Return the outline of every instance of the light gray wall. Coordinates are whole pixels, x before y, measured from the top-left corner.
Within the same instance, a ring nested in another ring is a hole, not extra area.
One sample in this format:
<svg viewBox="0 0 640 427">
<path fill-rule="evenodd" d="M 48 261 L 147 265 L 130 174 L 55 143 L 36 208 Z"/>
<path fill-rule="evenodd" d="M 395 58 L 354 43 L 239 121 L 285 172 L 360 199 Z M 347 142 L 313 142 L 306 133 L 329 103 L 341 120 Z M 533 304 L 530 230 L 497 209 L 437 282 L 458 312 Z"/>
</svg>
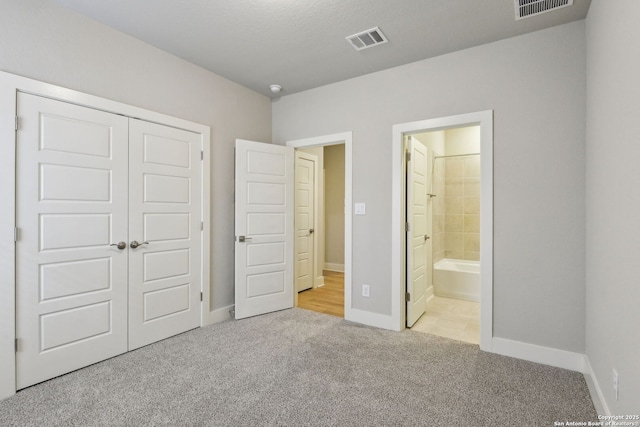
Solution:
<svg viewBox="0 0 640 427">
<path fill-rule="evenodd" d="M 233 265 L 234 139 L 239 138 L 271 142 L 271 102 L 268 98 L 142 42 L 46 1 L 34 0 L 0 0 L 0 69 L 5 71 L 204 124 L 211 127 L 212 139 L 212 307 L 217 308 L 233 304 Z"/>
<path fill-rule="evenodd" d="M 640 15 L 640 2 L 633 0 L 593 0 L 586 22 L 587 56 L 586 219 L 587 240 L 586 263 L 586 352 L 611 414 L 638 414 L 640 407 L 640 277 L 638 270 L 638 256 L 640 252 L 640 228 L 637 223 L 640 210 L 640 167 L 640 81 L 640 30 L 637 19 Z M 613 392 L 612 370 L 618 370 L 620 384 L 618 402 Z"/>
<path fill-rule="evenodd" d="M 325 238 L 325 262 L 327 263 L 344 265 L 344 240 L 345 227 L 344 214 L 345 186 L 345 144 L 339 144 L 324 147 L 325 165 L 325 225 L 326 229 Z"/>
<path fill-rule="evenodd" d="M 391 131 L 394 124 L 490 109 L 494 112 L 494 336 L 576 352 L 584 352 L 585 292 L 584 288 L 585 240 L 584 189 L 585 56 L 584 21 L 573 23 L 399 67 L 280 98 L 273 102 L 273 142 L 281 144 L 289 140 L 353 130 L 353 200 L 367 203 L 366 215 L 353 217 L 353 290 L 359 290 L 364 282 L 371 286 L 371 298 L 363 298 L 355 291 L 352 296 L 353 308 L 384 314 L 391 313 Z"/>
</svg>

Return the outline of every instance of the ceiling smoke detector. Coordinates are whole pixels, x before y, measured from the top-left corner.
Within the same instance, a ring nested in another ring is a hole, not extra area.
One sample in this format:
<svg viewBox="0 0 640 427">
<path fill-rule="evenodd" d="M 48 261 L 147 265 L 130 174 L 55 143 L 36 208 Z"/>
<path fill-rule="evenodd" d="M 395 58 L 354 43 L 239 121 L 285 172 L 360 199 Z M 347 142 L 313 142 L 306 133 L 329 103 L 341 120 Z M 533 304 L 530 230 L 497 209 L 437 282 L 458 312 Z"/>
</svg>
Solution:
<svg viewBox="0 0 640 427">
<path fill-rule="evenodd" d="M 272 84 L 271 86 L 270 84 L 270 89 L 272 93 L 277 94 L 281 92 L 282 88 L 281 86 L 276 84 Z"/>
<path fill-rule="evenodd" d="M 379 45 L 387 42 L 387 39 L 378 27 L 376 27 L 371 29 L 346 37 L 346 40 L 358 51 Z"/>
<path fill-rule="evenodd" d="M 554 10 L 566 7 L 573 5 L 573 0 L 514 0 L 515 12 L 515 19 L 519 20 L 548 12 Z"/>
</svg>

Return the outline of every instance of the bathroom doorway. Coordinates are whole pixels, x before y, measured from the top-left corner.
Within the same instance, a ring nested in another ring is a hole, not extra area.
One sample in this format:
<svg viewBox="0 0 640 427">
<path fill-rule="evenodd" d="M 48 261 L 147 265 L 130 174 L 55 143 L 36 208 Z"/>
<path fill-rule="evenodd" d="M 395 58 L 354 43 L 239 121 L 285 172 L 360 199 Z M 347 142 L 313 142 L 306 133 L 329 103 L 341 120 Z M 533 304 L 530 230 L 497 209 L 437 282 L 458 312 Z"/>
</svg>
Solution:
<svg viewBox="0 0 640 427">
<path fill-rule="evenodd" d="M 466 311 L 468 319 L 479 316 L 479 326 L 469 325 L 468 336 L 475 328 L 477 341 L 483 350 L 491 350 L 492 329 L 493 223 L 493 154 L 493 111 L 480 112 L 395 125 L 393 129 L 393 152 L 392 249 L 394 254 L 392 269 L 393 278 L 392 315 L 402 329 L 421 320 L 408 306 L 423 294 L 426 300 L 425 309 L 428 314 L 430 303 L 436 302 L 439 292 L 446 303 L 430 307 L 433 312 L 445 310 L 444 304 L 462 302 L 470 307 L 454 307 L 453 310 Z M 419 144 L 431 152 L 432 160 L 426 164 L 425 174 L 431 179 L 425 192 L 426 231 L 422 237 L 425 247 L 420 248 L 419 235 L 411 232 L 411 222 L 415 220 L 413 209 L 413 194 L 409 195 L 409 191 L 417 191 L 406 178 L 413 165 L 407 162 L 407 145 Z M 478 263 L 479 285 L 467 287 L 455 283 L 442 289 L 435 283 L 452 280 L 439 278 L 446 269 L 470 270 L 468 263 Z M 432 260 L 425 263 L 424 275 L 428 279 L 416 286 L 414 280 L 424 280 L 413 268 L 412 260 L 425 256 L 430 252 Z M 476 147 L 467 147 L 471 134 L 475 134 Z M 443 262 L 434 269 L 434 261 Z M 463 193 L 467 177 L 467 194 Z M 444 260 L 453 260 L 454 267 Z M 461 339 L 463 334 L 459 333 L 456 339 Z M 452 145 L 446 145 L 448 139 Z M 465 224 L 468 232 L 465 236 Z"/>
<path fill-rule="evenodd" d="M 406 166 L 406 219 L 408 227 L 405 252 L 408 300 L 406 314 L 407 326 L 416 331 L 428 333 L 473 344 L 479 344 L 480 330 L 479 310 L 480 282 L 480 125 L 473 125 L 447 129 L 405 134 Z"/>
</svg>

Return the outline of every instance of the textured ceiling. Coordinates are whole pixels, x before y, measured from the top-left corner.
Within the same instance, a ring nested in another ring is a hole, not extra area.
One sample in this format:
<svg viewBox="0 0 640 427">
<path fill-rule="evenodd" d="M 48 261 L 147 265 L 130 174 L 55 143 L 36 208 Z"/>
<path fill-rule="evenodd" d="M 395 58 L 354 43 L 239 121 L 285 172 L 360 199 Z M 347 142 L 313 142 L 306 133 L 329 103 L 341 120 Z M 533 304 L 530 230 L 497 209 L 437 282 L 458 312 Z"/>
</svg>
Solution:
<svg viewBox="0 0 640 427">
<path fill-rule="evenodd" d="M 509 0 L 107 0 L 50 0 L 146 42 L 270 97 L 269 84 L 280 84 L 283 88 L 281 96 L 408 63 L 585 18 L 591 0 L 574 0 L 575 5 L 516 22 L 513 1 Z M 346 36 L 377 26 L 388 37 L 388 43 L 358 52 L 345 40 Z"/>
</svg>

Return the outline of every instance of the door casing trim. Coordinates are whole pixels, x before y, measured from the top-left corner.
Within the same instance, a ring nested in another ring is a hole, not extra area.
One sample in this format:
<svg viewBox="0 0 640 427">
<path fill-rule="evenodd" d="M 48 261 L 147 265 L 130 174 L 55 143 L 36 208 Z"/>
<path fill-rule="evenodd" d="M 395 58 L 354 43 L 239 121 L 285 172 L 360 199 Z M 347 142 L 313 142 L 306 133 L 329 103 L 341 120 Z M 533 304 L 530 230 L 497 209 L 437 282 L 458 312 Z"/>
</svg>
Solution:
<svg viewBox="0 0 640 427">
<path fill-rule="evenodd" d="M 493 320 L 493 109 L 476 112 L 399 124 L 392 126 L 392 225 L 392 255 L 391 266 L 392 278 L 391 329 L 399 331 L 405 329 L 406 305 L 404 299 L 406 286 L 404 254 L 405 240 L 405 213 L 403 176 L 405 167 L 403 138 L 405 134 L 448 129 L 474 125 L 480 125 L 481 167 L 481 217 L 480 231 L 481 271 L 481 313 L 480 348 L 484 351 L 492 352 Z"/>
</svg>

